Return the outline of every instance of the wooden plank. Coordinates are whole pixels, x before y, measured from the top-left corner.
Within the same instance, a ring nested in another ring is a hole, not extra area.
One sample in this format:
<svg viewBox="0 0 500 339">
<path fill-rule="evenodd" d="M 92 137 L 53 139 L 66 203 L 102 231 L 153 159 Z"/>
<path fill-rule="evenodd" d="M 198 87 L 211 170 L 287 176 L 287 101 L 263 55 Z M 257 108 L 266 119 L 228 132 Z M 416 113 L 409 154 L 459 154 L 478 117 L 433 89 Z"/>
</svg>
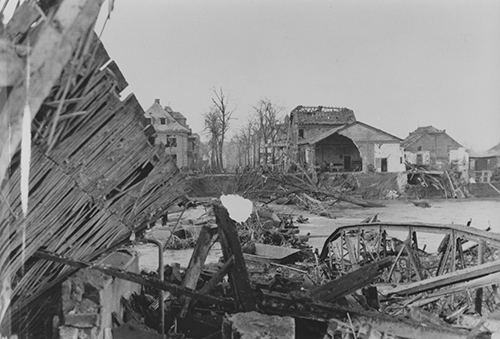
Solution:
<svg viewBox="0 0 500 339">
<path fill-rule="evenodd" d="M 94 52 L 93 50 L 94 55 L 94 59 L 96 63 L 97 67 L 101 67 L 107 63 L 110 59 L 110 57 L 106 49 L 100 40 L 95 32 L 93 32 L 94 47 Z"/>
<path fill-rule="evenodd" d="M 275 292 L 263 291 L 262 301 L 259 306 L 259 310 L 268 314 L 274 314 L 284 316 L 288 316 L 327 322 L 339 319 L 341 323 L 346 319 L 347 315 L 356 323 L 367 324 L 372 328 L 386 334 L 386 337 L 419 338 L 448 339 L 467 338 L 469 331 L 465 330 L 452 328 L 451 326 L 438 326 L 428 323 L 423 324 L 404 317 L 400 317 L 377 312 L 367 311 L 339 306 L 335 304 L 311 301 L 306 299 L 302 299 L 292 298 L 288 295 Z"/>
<path fill-rule="evenodd" d="M 228 272 L 234 262 L 234 256 L 231 256 L 215 274 L 211 277 L 209 281 L 204 284 L 202 288 L 198 291 L 198 293 L 203 294 L 207 294 L 211 292 Z"/>
<path fill-rule="evenodd" d="M 223 252 L 224 258 L 227 262 L 234 255 L 234 263 L 229 273 L 229 279 L 238 304 L 238 308 L 244 311 L 256 310 L 256 299 L 250 285 L 250 282 L 245 262 L 239 241 L 235 223 L 229 216 L 228 211 L 222 206 L 214 203 L 213 207 L 216 220 L 219 230 L 219 239 Z"/>
<path fill-rule="evenodd" d="M 422 280 L 423 278 L 423 276 L 419 266 L 418 259 L 417 259 L 413 250 L 411 247 L 405 244 L 404 246 L 407 253 L 408 254 L 409 264 L 408 266 L 413 266 L 415 271 L 417 275 L 418 280 Z"/>
<path fill-rule="evenodd" d="M 452 294 L 457 293 L 461 293 L 468 290 L 472 290 L 478 288 L 489 286 L 496 283 L 500 280 L 500 273 L 493 273 L 479 278 L 470 280 L 465 282 L 458 283 L 445 288 L 439 290 L 428 295 L 425 300 L 434 298 L 438 298 Z"/>
<path fill-rule="evenodd" d="M 38 250 L 35 255 L 38 258 L 71 266 L 76 267 L 80 269 L 84 268 L 88 268 L 99 271 L 108 275 L 125 280 L 141 284 L 142 285 L 169 292 L 175 295 L 185 295 L 203 302 L 220 305 L 231 309 L 233 304 L 227 300 L 207 295 L 200 294 L 190 289 L 149 276 L 145 277 L 140 274 L 133 273 L 106 265 L 93 264 L 81 261 L 74 260 L 54 253 Z"/>
<path fill-rule="evenodd" d="M 346 244 L 349 257 L 349 258 L 351 265 L 355 265 L 358 264 L 356 253 L 357 252 L 354 245 L 353 245 L 351 237 L 347 235 L 348 236 L 344 235 L 344 237 Z"/>
<path fill-rule="evenodd" d="M 423 292 L 442 287 L 474 279 L 497 272 L 500 272 L 500 261 L 495 261 L 472 267 L 430 278 L 417 282 L 398 286 L 386 291 L 387 295 L 410 295 Z"/>
<path fill-rule="evenodd" d="M 103 0 L 66 0 L 61 3 L 52 20 L 45 22 L 30 52 L 29 58 L 31 74 L 30 86 L 28 96 L 26 91 L 25 77 L 24 73 L 9 94 L 8 98 L 0 114 L 0 131 L 10 131 L 10 133 L 0 133 L 0 184 L 4 178 L 13 153 L 20 143 L 21 139 L 21 128 L 24 105 L 28 103 L 32 113 L 32 120 L 44 100 L 59 77 L 63 69 L 72 56 L 73 52 L 79 41 L 89 30 L 94 24 L 99 12 Z"/>
<path fill-rule="evenodd" d="M 202 227 L 195 246 L 181 286 L 191 289 L 195 289 L 197 285 L 200 274 L 209 252 L 209 251 L 213 244 L 214 238 L 218 229 L 207 226 Z M 186 316 L 188 310 L 190 299 L 186 297 L 184 304 L 180 313 L 180 317 L 183 318 Z"/>
<path fill-rule="evenodd" d="M 116 80 L 116 87 L 119 93 L 125 89 L 128 85 L 128 83 L 115 61 L 111 61 L 106 67 L 106 69 L 110 71 L 112 73 Z"/>
<path fill-rule="evenodd" d="M 446 264 L 448 259 L 449 254 L 451 250 L 450 236 L 448 233 L 443 239 L 440 244 L 438 250 L 439 253 L 441 253 L 440 259 L 438 265 L 436 273 L 436 276 L 444 273 L 446 268 Z"/>
<path fill-rule="evenodd" d="M 483 291 L 482 287 L 476 290 L 474 303 L 475 307 L 475 311 L 479 314 L 482 315 L 483 292 Z M 485 242 L 481 242 L 479 243 L 477 259 L 478 260 L 478 264 L 483 264 L 484 262 Z"/>
<path fill-rule="evenodd" d="M 13 42 L 15 42 L 29 30 L 32 24 L 36 22 L 41 16 L 41 11 L 36 8 L 37 5 L 29 1 L 24 1 L 15 11 L 12 17 L 7 24 L 5 29 L 8 35 Z"/>
<path fill-rule="evenodd" d="M 369 284 L 381 274 L 382 270 L 390 266 L 395 258 L 388 257 L 377 262 L 371 263 L 340 277 L 337 279 L 315 288 L 310 292 L 311 298 L 327 302 L 332 302 L 339 298 L 352 293 L 357 290 L 364 287 Z"/>
<path fill-rule="evenodd" d="M 387 282 L 389 282 L 400 258 L 405 248 L 406 244 L 407 243 L 403 243 L 388 273 L 387 280 Z"/>
</svg>

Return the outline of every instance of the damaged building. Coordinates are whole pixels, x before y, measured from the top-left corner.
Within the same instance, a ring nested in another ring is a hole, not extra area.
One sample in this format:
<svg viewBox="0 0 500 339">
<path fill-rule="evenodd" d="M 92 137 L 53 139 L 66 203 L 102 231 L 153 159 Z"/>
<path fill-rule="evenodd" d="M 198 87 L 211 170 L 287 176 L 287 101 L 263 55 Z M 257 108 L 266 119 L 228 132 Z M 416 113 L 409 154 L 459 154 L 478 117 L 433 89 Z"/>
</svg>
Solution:
<svg viewBox="0 0 500 339">
<path fill-rule="evenodd" d="M 0 145 L 0 336 L 4 338 L 117 339 L 140 338 L 261 338 L 266 337 L 309 338 L 486 338 L 500 327 L 492 316 L 500 301 L 498 294 L 500 235 L 466 226 L 379 221 L 376 214 L 359 223 L 338 227 L 327 237 L 320 253 L 307 244 L 310 234 L 300 234 L 297 224 L 308 222 L 304 218 L 276 212 L 256 199 L 266 196 L 304 202 L 324 213 L 326 208 L 341 201 L 363 207 L 384 207 L 335 190 L 327 190 L 298 173 L 252 173 L 234 177 L 234 192 L 257 200 L 246 200 L 249 215 L 237 219 L 223 203 L 243 199 L 232 196 L 194 200 L 187 197 L 194 186 L 179 169 L 166 145 L 175 131 L 189 136 L 185 117 L 156 103 L 147 116 L 134 95 L 121 96 L 128 84 L 117 64 L 112 60 L 93 29 L 103 0 L 66 0 L 48 2 L 22 2 L 4 29 L 5 50 L 31 43 L 26 55 L 11 54 L 17 65 L 11 79 L 1 79 L 0 126 Z M 337 122 L 333 108 L 332 125 L 318 123 L 317 134 L 301 131 L 294 144 L 313 163 L 316 155 L 341 163 L 342 170 L 371 167 L 389 172 L 397 166 L 399 138 L 355 120 L 353 112 L 341 113 Z M 177 262 L 164 263 L 168 241 L 187 231 L 186 224 L 198 229 L 189 261 L 184 268 Z M 142 272 L 138 252 L 147 242 L 155 250 L 157 269 Z M 431 253 L 423 243 L 426 233 L 437 234 L 443 242 Z M 228 183 L 229 175 L 194 178 L 211 185 L 217 179 Z M 150 128 L 157 118 L 162 126 L 172 125 L 162 134 Z M 208 262 L 209 252 L 217 242 L 217 262 Z M 492 305 L 486 296 L 494 294 L 498 300 Z M 392 232 L 402 233 L 406 240 L 397 239 Z M 184 215 L 197 207 L 199 214 Z M 468 308 L 476 310 L 474 316 L 465 313 Z M 448 323 L 436 316 L 444 314 Z M 477 292 L 473 300 L 469 291 Z M 32 68 L 31 78 L 25 75 Z"/>
<path fill-rule="evenodd" d="M 193 133 L 187 122 L 186 118 L 182 113 L 174 111 L 170 106 L 161 107 L 160 99 L 155 99 L 154 103 L 145 111 L 145 116 L 148 121 L 153 127 L 156 133 L 154 139 L 156 144 L 160 144 L 164 146 L 166 154 L 170 155 L 174 160 L 179 168 L 196 169 L 199 165 L 199 154 L 200 138 L 198 134 Z"/>
<path fill-rule="evenodd" d="M 291 159 L 299 163 L 317 167 L 328 165 L 330 170 L 338 172 L 397 172 L 404 171 L 403 154 L 400 144 L 401 139 L 380 129 L 356 120 L 354 112 L 347 108 L 328 107 L 318 106 L 311 107 L 297 106 L 290 114 L 290 139 Z"/>
<path fill-rule="evenodd" d="M 469 174 L 472 181 L 478 183 L 488 183 L 492 181 L 500 181 L 500 143 L 485 152 L 471 152 L 469 159 Z"/>
<path fill-rule="evenodd" d="M 447 130 L 440 130 L 432 126 L 427 126 L 423 127 L 419 127 L 405 138 L 402 143 L 404 150 L 405 160 L 411 164 L 422 165 L 426 165 L 435 169 L 441 170 L 447 168 L 450 163 L 455 159 L 450 159 L 450 152 L 457 151 L 461 149 L 465 150 L 462 145 L 445 132 Z"/>
</svg>

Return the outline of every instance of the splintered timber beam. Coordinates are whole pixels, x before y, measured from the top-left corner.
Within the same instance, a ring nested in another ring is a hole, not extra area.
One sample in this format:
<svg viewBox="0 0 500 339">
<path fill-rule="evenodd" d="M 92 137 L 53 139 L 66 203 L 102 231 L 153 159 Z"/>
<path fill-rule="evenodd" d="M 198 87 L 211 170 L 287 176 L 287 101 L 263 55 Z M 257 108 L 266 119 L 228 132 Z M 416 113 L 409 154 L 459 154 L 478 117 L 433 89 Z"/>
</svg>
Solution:
<svg viewBox="0 0 500 339">
<path fill-rule="evenodd" d="M 445 326 L 439 326 L 429 323 L 424 324 L 407 318 L 388 315 L 383 313 L 346 308 L 335 304 L 321 302 L 319 301 L 312 302 L 306 298 L 293 298 L 286 294 L 275 292 L 263 291 L 259 305 L 259 312 L 284 316 L 288 316 L 326 322 L 346 319 L 347 315 L 351 318 L 354 324 L 362 325 L 367 324 L 372 328 L 387 335 L 387 337 L 393 336 L 405 338 L 412 338 L 417 339 L 421 338 L 444 339 L 467 338 L 469 331 Z"/>
<path fill-rule="evenodd" d="M 146 286 L 170 292 L 175 295 L 184 295 L 196 300 L 222 306 L 230 310 L 233 308 L 233 302 L 229 300 L 201 294 L 192 290 L 175 284 L 169 283 L 153 277 L 145 277 L 139 274 L 129 272 L 106 265 L 93 264 L 75 260 L 46 251 L 40 250 L 36 252 L 35 257 L 42 259 L 67 265 L 81 269 L 86 268 L 94 269 L 110 276 L 137 283 Z"/>
<path fill-rule="evenodd" d="M 253 302 L 260 312 L 296 317 L 321 321 L 327 321 L 345 318 L 348 313 L 353 320 L 361 324 L 368 323 L 373 328 L 385 333 L 408 338 L 433 338 L 440 339 L 467 338 L 467 331 L 446 327 L 434 326 L 430 324 L 425 325 L 403 318 L 394 317 L 379 313 L 349 309 L 332 304 L 318 301 L 313 303 L 308 297 L 300 298 L 293 298 L 286 294 L 267 291 L 263 291 Z M 94 269 L 114 277 L 134 282 L 146 286 L 171 292 L 175 295 L 183 295 L 188 296 L 195 300 L 217 305 L 223 308 L 224 312 L 235 312 L 234 303 L 226 299 L 218 298 L 195 291 L 151 277 L 146 278 L 141 275 L 102 265 L 97 265 L 74 260 L 45 251 L 38 250 L 36 254 L 38 258 L 68 265 L 78 268 L 87 268 Z M 233 259 L 231 256 L 220 271 L 226 271 L 231 265 Z M 219 276 L 224 275 L 222 272 Z"/>
<path fill-rule="evenodd" d="M 202 226 L 198 239 L 193 251 L 182 285 L 185 287 L 193 289 L 195 288 L 203 266 L 208 255 L 210 249 L 213 243 L 217 230 L 207 226 Z"/>
<path fill-rule="evenodd" d="M 209 281 L 204 284 L 202 288 L 198 291 L 197 292 L 201 294 L 207 294 L 211 292 L 229 271 L 234 261 L 234 256 L 231 256 L 215 274 L 211 277 Z"/>
<path fill-rule="evenodd" d="M 254 293 L 250 286 L 250 282 L 246 266 L 234 221 L 230 219 L 227 209 L 218 204 L 214 204 L 213 207 L 217 226 L 218 224 L 219 235 L 219 239 L 222 248 L 225 261 L 229 261 L 232 256 L 234 256 L 234 261 L 231 269 L 229 272 L 229 279 L 233 289 L 236 300 L 240 309 L 244 311 L 250 311 L 256 309 L 256 302 Z"/>
<path fill-rule="evenodd" d="M 366 265 L 339 278 L 329 282 L 314 289 L 310 293 L 312 298 L 323 301 L 330 302 L 334 301 L 339 298 L 349 294 L 369 284 L 380 275 L 383 269 L 389 267 L 395 258 L 388 257 L 380 261 Z"/>
<path fill-rule="evenodd" d="M 25 307 L 38 298 L 40 298 L 51 291 L 54 287 L 76 272 L 80 268 L 76 266 L 72 266 L 76 268 L 67 271 L 62 274 L 60 274 L 54 279 L 44 285 L 43 288 L 37 291 L 33 294 L 19 302 L 14 305 L 12 309 L 14 313 L 21 311 Z M 114 241 L 106 247 L 103 247 L 97 250 L 92 253 L 92 258 L 97 258 L 103 254 L 107 252 L 111 251 L 115 249 L 129 240 L 130 236 L 128 233 L 125 235 L 120 237 Z M 138 234 L 146 230 L 148 226 L 148 222 L 143 222 L 135 229 L 135 233 Z M 35 254 L 39 254 L 36 251 Z"/>
<path fill-rule="evenodd" d="M 210 249 L 214 243 L 214 239 L 217 233 L 217 229 L 206 226 L 203 226 L 200 232 L 187 269 L 181 286 L 192 289 L 195 289 L 203 266 L 208 255 Z M 180 314 L 181 318 L 185 317 L 187 313 L 190 301 L 189 296 L 185 300 Z"/>
<path fill-rule="evenodd" d="M 472 267 L 430 278 L 420 281 L 408 284 L 401 285 L 386 291 L 384 294 L 389 295 L 410 295 L 427 291 L 474 279 L 479 278 L 494 273 L 500 272 L 500 260 L 490 262 Z"/>
<path fill-rule="evenodd" d="M 31 74 L 29 92 L 27 94 L 24 71 L 11 90 L 0 114 L 0 131 L 11 131 L 7 133 L 0 133 L 0 183 L 3 179 L 13 154 L 11 150 L 15 150 L 21 142 L 21 132 L 23 109 L 27 102 L 32 113 L 31 119 L 34 118 L 44 100 L 59 77 L 63 69 L 71 57 L 79 41 L 95 23 L 103 0 L 64 0 L 60 5 L 54 16 L 47 19 L 30 49 L 30 53 L 28 58 Z"/>
<path fill-rule="evenodd" d="M 459 283 L 439 290 L 431 294 L 427 295 L 425 299 L 421 299 L 410 304 L 417 307 L 432 302 L 444 296 L 445 296 L 470 290 L 472 290 L 493 285 L 500 281 L 500 271 L 499 273 L 495 273 L 465 282 Z"/>
</svg>

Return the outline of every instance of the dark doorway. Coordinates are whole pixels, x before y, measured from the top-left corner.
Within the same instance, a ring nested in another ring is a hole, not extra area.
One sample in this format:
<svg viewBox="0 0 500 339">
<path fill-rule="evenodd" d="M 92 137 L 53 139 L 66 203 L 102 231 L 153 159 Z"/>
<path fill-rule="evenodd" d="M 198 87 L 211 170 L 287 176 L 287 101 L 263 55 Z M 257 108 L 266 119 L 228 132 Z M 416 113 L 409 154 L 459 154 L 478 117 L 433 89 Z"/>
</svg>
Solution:
<svg viewBox="0 0 500 339">
<path fill-rule="evenodd" d="M 381 161 L 381 172 L 387 172 L 388 168 L 387 167 L 387 158 L 382 158 Z"/>
<path fill-rule="evenodd" d="M 349 155 L 345 155 L 343 156 L 344 164 L 344 170 L 346 171 L 350 171 L 351 169 L 351 156 Z"/>
<path fill-rule="evenodd" d="M 417 166 L 418 165 L 422 165 L 423 163 L 423 158 L 422 154 L 417 154 L 416 159 Z"/>
</svg>

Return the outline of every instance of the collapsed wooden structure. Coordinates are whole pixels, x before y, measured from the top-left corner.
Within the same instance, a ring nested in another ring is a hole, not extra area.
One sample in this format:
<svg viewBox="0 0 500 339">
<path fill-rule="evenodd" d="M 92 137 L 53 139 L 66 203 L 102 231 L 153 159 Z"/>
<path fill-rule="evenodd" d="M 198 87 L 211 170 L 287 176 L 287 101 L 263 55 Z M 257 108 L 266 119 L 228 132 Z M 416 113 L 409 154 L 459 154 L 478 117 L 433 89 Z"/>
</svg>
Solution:
<svg viewBox="0 0 500 339">
<path fill-rule="evenodd" d="M 128 85 L 115 62 L 111 60 L 93 29 L 102 0 L 66 0 L 49 2 L 43 6 L 33 1 L 25 1 L 16 11 L 0 36 L 13 48 L 21 50 L 19 75 L 8 86 L 0 88 L 0 183 L 0 318 L 3 330 L 9 332 L 9 324 L 19 329 L 28 329 L 31 322 L 35 322 L 47 299 L 41 297 L 75 270 L 71 267 L 38 259 L 33 255 L 40 249 L 79 260 L 90 260 L 126 241 L 145 228 L 149 222 L 161 216 L 165 209 L 182 199 L 184 188 L 178 169 L 167 157 L 149 143 L 148 136 L 152 131 L 143 117 L 143 111 L 133 94 L 121 101 L 119 93 Z M 29 183 L 29 209 L 26 217 L 21 213 L 20 190 L 20 159 L 21 124 L 23 109 L 27 104 L 32 111 L 31 140 L 32 147 Z M 31 70 L 28 85 L 26 70 Z"/>
<path fill-rule="evenodd" d="M 466 226 L 453 224 L 449 225 L 436 224 L 380 222 L 379 221 L 342 226 L 335 230 L 326 240 L 320 255 L 320 260 L 325 273 L 334 276 L 342 275 L 358 267 L 371 263 L 382 261 L 389 257 L 396 257 L 387 274 L 382 275 L 382 280 L 385 284 L 377 285 L 378 289 L 387 305 L 386 312 L 395 311 L 400 312 L 405 308 L 430 308 L 435 305 L 442 310 L 452 313 L 467 305 L 478 314 L 482 314 L 485 308 L 493 311 L 490 297 L 497 294 L 496 284 L 500 270 L 500 262 L 496 258 L 496 254 L 500 247 L 500 234 L 490 232 Z M 442 240 L 434 253 L 425 251 L 426 248 L 419 245 L 419 238 L 429 234 Z M 394 234 L 406 236 L 406 240 L 402 241 L 394 238 Z M 408 298 L 401 306 L 397 303 L 402 298 Z M 474 298 L 469 295 L 470 290 L 476 293 Z M 483 294 L 483 290 L 489 292 L 489 296 Z"/>
<path fill-rule="evenodd" d="M 246 262 L 239 243 L 236 225 L 224 207 L 216 204 L 213 207 L 218 228 L 205 227 L 202 231 L 181 283 L 174 283 L 154 277 L 141 275 L 94 263 L 78 261 L 43 250 L 38 251 L 36 256 L 50 262 L 56 262 L 79 268 L 89 267 L 109 275 L 138 283 L 144 286 L 170 292 L 175 298 L 169 312 L 178 319 L 203 323 L 211 322 L 217 335 L 217 320 L 209 320 L 215 317 L 220 319 L 225 313 L 232 313 L 256 311 L 266 314 L 292 317 L 318 324 L 334 324 L 334 332 L 338 334 L 359 334 L 364 330 L 373 335 L 377 333 L 391 337 L 428 338 L 466 338 L 469 331 L 403 317 L 396 317 L 376 311 L 379 306 L 374 306 L 370 311 L 357 307 L 339 305 L 337 301 L 369 284 L 383 273 L 394 262 L 394 258 L 387 257 L 380 261 L 368 264 L 339 278 L 316 287 L 308 291 L 291 291 L 285 293 L 269 288 L 257 287 L 251 281 Z M 200 277 L 207 254 L 216 238 L 221 244 L 224 257 L 224 262 L 201 287 L 197 283 Z M 228 294 L 220 296 L 221 284 L 227 274 L 230 287 Z M 192 322 L 188 327 L 193 327 Z"/>
<path fill-rule="evenodd" d="M 472 288 L 484 287 L 492 282 L 491 274 L 500 270 L 497 263 L 486 263 L 467 269 L 461 258 L 463 240 L 479 241 L 478 254 L 482 251 L 482 242 L 498 246 L 500 238 L 456 226 L 441 228 L 419 225 L 391 225 L 408 230 L 409 238 L 393 258 L 383 251 L 369 252 L 364 244 L 367 228 L 379 230 L 379 245 L 383 240 L 383 228 L 390 224 L 361 224 L 340 229 L 327 243 L 342 239 L 341 277 L 314 289 L 308 294 L 288 294 L 252 287 L 234 224 L 223 207 L 214 206 L 218 228 L 203 230 L 182 284 L 178 285 L 92 263 L 97 257 L 136 236 L 153 220 L 161 216 L 167 208 L 183 199 L 184 185 L 179 172 L 166 156 L 148 142 L 149 129 L 140 106 L 133 95 L 121 100 L 119 94 L 128 84 L 117 66 L 109 57 L 92 28 L 103 0 L 67 0 L 48 2 L 42 5 L 29 1 L 22 3 L 0 36 L 16 54 L 14 63 L 19 67 L 0 89 L 0 308 L 1 332 L 9 333 L 11 324 L 17 333 L 28 333 L 47 312 L 53 302 L 50 292 L 78 268 L 90 267 L 110 275 L 169 292 L 180 297 L 181 318 L 198 303 L 216 309 L 219 313 L 255 310 L 270 314 L 286 315 L 316 321 L 336 321 L 339 327 L 345 326 L 345 319 L 352 320 L 357 328 L 366 323 L 378 331 L 400 336 L 448 338 L 467 337 L 467 331 L 404 319 L 373 312 L 341 307 L 333 302 L 381 275 L 384 270 L 401 261 L 404 252 L 410 261 L 408 285 L 390 289 L 386 296 L 412 295 L 437 289 L 449 283 L 465 283 Z M 420 227 L 448 234 L 436 276 L 426 280 L 419 268 L 418 245 L 414 231 Z M 29 210 L 27 216 L 22 216 L 20 196 L 20 151 L 22 113 L 27 104 L 32 112 L 31 137 L 32 148 L 29 187 Z M 224 263 L 203 287 L 195 289 L 209 249 L 216 236 L 223 247 Z M 307 175 L 308 192 L 364 206 L 366 202 L 354 200 L 339 193 L 320 191 Z M 225 275 L 229 276 L 232 298 L 223 298 L 211 295 Z M 331 270 L 333 261 L 328 247 L 320 257 Z M 437 299 L 446 292 L 439 290 L 414 303 Z M 287 183 L 288 189 L 299 189 L 303 181 Z M 455 291 L 466 285 L 454 285 L 447 291 Z M 357 245 L 345 238 L 356 238 Z M 26 70 L 31 73 L 28 85 Z M 459 264 L 464 269 L 455 271 Z M 356 266 L 366 265 L 360 271 Z"/>
</svg>

